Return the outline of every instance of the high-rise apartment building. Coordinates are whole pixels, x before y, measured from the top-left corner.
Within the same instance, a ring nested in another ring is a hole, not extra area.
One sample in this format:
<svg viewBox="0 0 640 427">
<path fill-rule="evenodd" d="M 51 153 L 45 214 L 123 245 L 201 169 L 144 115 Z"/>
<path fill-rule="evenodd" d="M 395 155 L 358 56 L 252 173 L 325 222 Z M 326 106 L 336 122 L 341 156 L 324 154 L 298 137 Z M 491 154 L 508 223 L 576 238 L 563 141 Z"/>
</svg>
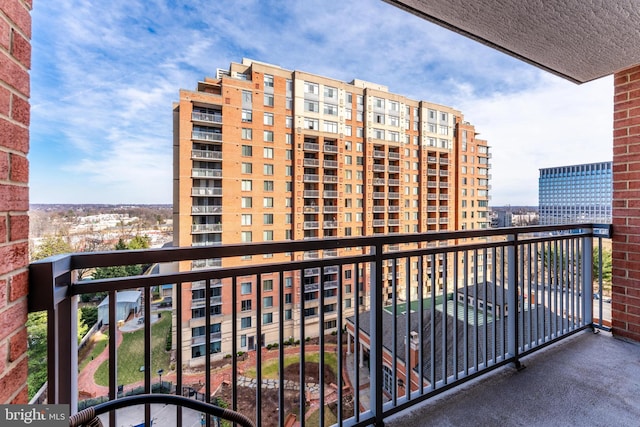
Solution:
<svg viewBox="0 0 640 427">
<path fill-rule="evenodd" d="M 581 223 L 612 223 L 612 196 L 613 192 L 612 179 L 612 162 L 595 163 L 547 168 L 540 169 L 539 186 L 539 203 L 540 225 L 547 225 Z"/>
<path fill-rule="evenodd" d="M 208 245 L 372 235 L 392 233 L 420 233 L 443 230 L 488 228 L 489 150 L 486 141 L 477 139 L 474 127 L 455 109 L 394 94 L 382 85 L 356 80 L 349 83 L 246 59 L 198 83 L 196 91 L 180 90 L 180 101 L 174 105 L 174 242 L 175 246 Z M 318 310 L 324 310 L 324 330 L 335 330 L 337 313 L 333 297 L 342 292 L 346 316 L 356 307 L 366 307 L 369 271 L 345 271 L 338 290 L 338 268 L 321 271 L 305 271 L 303 276 L 285 276 L 283 285 L 278 283 L 278 277 L 250 277 L 238 281 L 238 295 L 248 295 L 237 308 L 240 315 L 239 349 L 247 350 L 276 341 L 277 323 L 283 321 L 286 336 L 297 337 L 296 321 L 318 322 Z M 205 341 L 204 282 L 183 287 L 184 318 L 180 319 L 186 350 L 183 356 L 193 364 L 202 363 L 205 342 L 210 341 L 212 353 L 230 353 L 225 335 L 230 330 L 231 308 L 221 303 L 230 295 L 230 284 L 213 283 L 212 336 Z M 276 254 L 264 260 L 246 259 L 205 260 L 183 268 L 216 267 L 343 255 L 336 250 L 320 253 Z M 412 295 L 417 295 L 418 266 L 411 265 L 411 283 L 405 285 L 406 272 L 397 272 L 397 294 L 403 296 L 407 285 Z M 383 274 L 384 300 L 391 300 L 391 266 Z M 318 307 L 318 283 L 324 282 L 325 306 Z M 305 312 L 295 309 L 304 285 Z M 262 301 L 251 298 L 256 286 L 261 286 Z M 278 301 L 278 286 L 285 285 L 285 301 Z M 261 321 L 263 337 L 255 337 L 255 323 Z M 284 319 L 277 319 L 278 304 L 285 304 Z M 262 319 L 256 319 L 255 304 L 261 304 Z M 358 285 L 360 301 L 354 301 Z"/>
</svg>

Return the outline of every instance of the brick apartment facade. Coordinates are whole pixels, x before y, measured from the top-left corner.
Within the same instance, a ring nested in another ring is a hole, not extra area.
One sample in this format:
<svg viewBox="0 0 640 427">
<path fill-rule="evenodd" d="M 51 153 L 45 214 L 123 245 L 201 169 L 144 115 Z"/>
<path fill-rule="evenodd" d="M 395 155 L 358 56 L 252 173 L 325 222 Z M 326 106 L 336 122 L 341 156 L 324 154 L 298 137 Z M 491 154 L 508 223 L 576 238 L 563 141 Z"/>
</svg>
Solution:
<svg viewBox="0 0 640 427">
<path fill-rule="evenodd" d="M 27 384 L 27 332 L 26 328 L 28 280 L 28 211 L 29 207 L 28 166 L 30 107 L 29 103 L 30 89 L 29 71 L 31 64 L 31 12 L 32 4 L 31 0 L 7 0 L 0 2 L 0 261 L 0 403 L 26 403 L 28 399 Z"/>
<path fill-rule="evenodd" d="M 358 80 L 349 83 L 299 71 L 291 71 L 255 61 L 244 60 L 199 83 L 196 91 L 180 90 L 180 101 L 174 105 L 174 245 L 181 246 L 291 240 L 481 228 L 488 228 L 489 149 L 485 140 L 476 139 L 475 128 L 455 109 L 390 93 L 385 86 Z M 305 277 L 285 276 L 285 336 L 298 337 L 299 328 L 293 325 L 304 315 L 306 325 L 318 324 L 318 310 L 325 310 L 324 331 L 335 330 L 337 291 L 343 294 L 346 315 L 367 302 L 368 271 L 347 271 L 342 279 L 342 289 L 337 289 L 338 269 L 304 272 Z M 253 276 L 240 281 L 238 293 L 249 295 L 237 308 L 241 320 L 239 349 L 245 350 L 277 341 L 277 322 L 278 277 L 263 277 L 260 285 Z M 183 288 L 183 357 L 194 364 L 203 363 L 204 347 L 204 282 Z M 213 284 L 212 353 L 229 354 L 231 309 L 221 303 L 231 296 L 230 286 Z M 214 267 L 342 255 L 335 250 L 323 253 L 277 254 L 266 260 L 202 260 L 192 267 Z M 391 267 L 384 267 L 385 302 L 391 300 Z M 318 283 L 324 281 L 325 307 L 318 307 Z M 305 313 L 297 311 L 301 285 L 305 286 Z M 404 294 L 406 271 L 398 271 L 398 294 Z M 258 320 L 262 322 L 263 340 L 251 335 Z M 249 293 L 261 285 L 262 301 L 257 301 Z M 262 319 L 256 319 L 256 304 L 262 304 Z M 360 301 L 354 301 L 355 287 L 360 286 Z M 418 277 L 417 265 L 411 267 L 410 277 Z M 410 285 L 411 296 L 417 295 L 416 287 Z"/>
</svg>

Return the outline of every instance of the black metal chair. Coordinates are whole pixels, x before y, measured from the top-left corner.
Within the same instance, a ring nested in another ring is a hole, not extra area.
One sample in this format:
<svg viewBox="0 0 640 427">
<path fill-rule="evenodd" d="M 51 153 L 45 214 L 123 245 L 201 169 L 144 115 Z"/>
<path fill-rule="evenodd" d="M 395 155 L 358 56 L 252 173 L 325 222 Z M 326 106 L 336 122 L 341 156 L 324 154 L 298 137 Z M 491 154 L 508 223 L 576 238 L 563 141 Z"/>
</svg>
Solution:
<svg viewBox="0 0 640 427">
<path fill-rule="evenodd" d="M 207 403 L 181 396 L 165 394 L 141 394 L 143 395 L 130 396 L 105 402 L 85 409 L 75 414 L 70 417 L 70 427 L 104 427 L 98 416 L 108 412 L 130 406 L 146 404 L 168 404 L 184 407 L 239 424 L 245 427 L 255 427 L 253 422 L 245 416 L 237 412 Z"/>
</svg>

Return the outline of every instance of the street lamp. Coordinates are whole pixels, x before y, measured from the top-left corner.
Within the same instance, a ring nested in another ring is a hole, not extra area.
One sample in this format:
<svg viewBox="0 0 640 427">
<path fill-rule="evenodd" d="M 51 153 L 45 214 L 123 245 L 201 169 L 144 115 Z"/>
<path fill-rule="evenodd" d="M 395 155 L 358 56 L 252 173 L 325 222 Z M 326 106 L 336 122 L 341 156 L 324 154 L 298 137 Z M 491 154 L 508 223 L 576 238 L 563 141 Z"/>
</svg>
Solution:
<svg viewBox="0 0 640 427">
<path fill-rule="evenodd" d="M 159 369 L 157 372 L 159 376 L 160 388 L 161 390 L 163 386 L 162 383 L 162 373 L 164 372 L 163 369 Z"/>
</svg>

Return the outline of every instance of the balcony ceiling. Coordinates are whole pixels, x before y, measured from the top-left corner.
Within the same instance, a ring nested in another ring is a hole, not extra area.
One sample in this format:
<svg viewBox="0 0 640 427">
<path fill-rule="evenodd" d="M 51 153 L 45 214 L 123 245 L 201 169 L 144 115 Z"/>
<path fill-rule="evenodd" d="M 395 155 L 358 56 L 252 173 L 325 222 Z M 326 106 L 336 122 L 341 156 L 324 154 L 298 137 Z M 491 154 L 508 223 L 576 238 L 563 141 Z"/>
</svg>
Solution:
<svg viewBox="0 0 640 427">
<path fill-rule="evenodd" d="M 461 0 L 384 0 L 387 2 L 437 24 L 574 82 L 583 83 L 608 75 L 640 63 L 640 1 L 634 0 L 479 0 L 475 1 Z"/>
</svg>

